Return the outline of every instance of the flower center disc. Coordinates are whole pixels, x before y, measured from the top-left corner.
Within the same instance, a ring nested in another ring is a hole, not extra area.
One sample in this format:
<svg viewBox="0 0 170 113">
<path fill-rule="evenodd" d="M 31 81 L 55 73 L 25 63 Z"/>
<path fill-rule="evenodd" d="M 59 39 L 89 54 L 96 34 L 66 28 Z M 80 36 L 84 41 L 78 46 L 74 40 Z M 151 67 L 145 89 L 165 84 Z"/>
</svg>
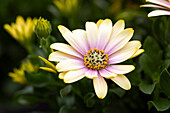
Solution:
<svg viewBox="0 0 170 113">
<path fill-rule="evenodd" d="M 90 49 L 86 54 L 84 57 L 84 63 L 89 69 L 96 70 L 100 70 L 107 67 L 108 55 L 104 53 L 106 52 L 103 50 L 99 50 L 95 48 L 93 49 L 95 50 Z"/>
</svg>

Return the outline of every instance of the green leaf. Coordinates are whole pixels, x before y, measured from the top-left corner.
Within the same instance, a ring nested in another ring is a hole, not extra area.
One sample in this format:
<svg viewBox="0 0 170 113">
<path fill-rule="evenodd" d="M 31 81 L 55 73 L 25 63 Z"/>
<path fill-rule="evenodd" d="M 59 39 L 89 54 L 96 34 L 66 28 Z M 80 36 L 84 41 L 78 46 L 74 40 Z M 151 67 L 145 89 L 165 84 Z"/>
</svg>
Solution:
<svg viewBox="0 0 170 113">
<path fill-rule="evenodd" d="M 140 74 L 136 68 L 135 70 L 130 73 L 127 75 L 129 80 L 130 80 L 132 85 L 137 86 L 139 85 L 141 81 L 141 77 Z"/>
<path fill-rule="evenodd" d="M 68 107 L 64 105 L 60 108 L 59 113 L 78 113 L 75 111 L 78 111 L 74 108 Z"/>
<path fill-rule="evenodd" d="M 69 107 L 73 106 L 75 103 L 75 97 L 73 96 L 69 96 L 62 98 L 58 96 L 57 97 L 57 101 L 59 104 L 60 105 L 65 105 Z"/>
<path fill-rule="evenodd" d="M 28 82 L 32 85 L 36 87 L 42 87 L 50 85 L 59 85 L 61 84 L 57 83 L 53 77 L 44 72 L 34 73 L 30 73 L 25 71 L 25 76 Z"/>
<path fill-rule="evenodd" d="M 31 105 L 36 104 L 41 101 L 41 99 L 35 96 L 23 95 L 22 95 L 17 98 L 19 99 L 17 99 L 20 104 L 25 105 Z"/>
<path fill-rule="evenodd" d="M 152 94 L 153 90 L 154 90 L 155 86 L 157 83 L 157 82 L 152 83 L 154 84 L 149 84 L 145 82 L 142 81 L 139 85 L 139 88 L 143 93 L 148 94 Z"/>
<path fill-rule="evenodd" d="M 72 90 L 72 86 L 71 85 L 67 85 L 67 86 L 60 90 L 60 94 L 62 98 L 68 95 Z"/>
<path fill-rule="evenodd" d="M 23 89 L 16 92 L 18 93 L 15 94 L 20 95 L 27 94 L 31 94 L 35 91 L 34 90 L 33 86 L 27 86 Z"/>
<path fill-rule="evenodd" d="M 155 65 L 158 66 L 161 64 L 162 60 L 162 56 L 163 52 L 160 47 L 156 40 L 153 38 L 149 36 L 145 39 L 143 46 L 144 49 L 146 54 L 150 57 L 153 62 L 154 60 Z"/>
<path fill-rule="evenodd" d="M 120 88 L 116 87 L 117 88 L 111 89 L 109 91 L 114 93 L 118 96 L 121 97 L 126 93 L 125 90 L 124 90 Z"/>
<path fill-rule="evenodd" d="M 153 105 L 157 110 L 158 111 L 164 111 L 169 109 L 170 105 L 170 101 L 168 99 L 160 98 L 157 100 L 152 101 L 148 101 L 148 103 L 147 103 L 150 110 L 152 107 Z"/>
<path fill-rule="evenodd" d="M 161 71 L 161 67 L 163 62 L 162 58 L 163 52 L 160 47 L 158 43 L 157 44 L 156 40 L 151 37 L 147 37 L 144 42 L 144 46 L 143 46 L 145 50 L 145 51 L 144 55 L 143 53 L 139 60 L 139 63 L 142 68 L 143 69 L 145 74 L 149 75 L 149 77 L 151 77 L 153 81 L 157 80 L 158 82 L 159 78 L 159 74 Z"/>
<path fill-rule="evenodd" d="M 168 96 L 170 96 L 170 74 L 167 70 L 166 68 L 161 74 L 160 81 L 160 86 L 163 92 Z"/>
<path fill-rule="evenodd" d="M 93 93 L 87 93 L 84 98 L 84 102 L 85 102 L 87 107 L 93 107 L 95 103 L 94 96 L 95 98 L 95 94 Z"/>
<path fill-rule="evenodd" d="M 139 63 L 141 67 L 144 71 L 146 74 L 151 75 L 156 71 L 158 71 L 157 68 L 158 68 L 154 63 L 154 62 L 151 57 L 150 57 L 146 54 L 145 53 L 141 55 L 139 59 Z"/>
</svg>

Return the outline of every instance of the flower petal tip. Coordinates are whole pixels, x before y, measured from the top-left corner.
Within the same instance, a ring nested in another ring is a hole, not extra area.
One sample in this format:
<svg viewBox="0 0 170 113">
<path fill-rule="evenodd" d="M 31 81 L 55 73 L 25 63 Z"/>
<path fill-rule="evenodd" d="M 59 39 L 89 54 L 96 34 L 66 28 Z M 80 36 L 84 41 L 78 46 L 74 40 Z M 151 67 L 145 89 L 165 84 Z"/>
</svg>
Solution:
<svg viewBox="0 0 170 113">
<path fill-rule="evenodd" d="M 104 96 L 105 97 L 98 96 L 99 99 L 104 99 L 106 97 Z"/>
<path fill-rule="evenodd" d="M 144 7 L 144 5 L 140 5 L 140 9 L 142 7 Z"/>
<path fill-rule="evenodd" d="M 135 70 L 135 66 L 132 66 L 133 68 L 131 71 Z"/>
<path fill-rule="evenodd" d="M 64 83 L 71 83 L 69 82 L 63 78 Z"/>
<path fill-rule="evenodd" d="M 38 56 L 41 60 L 45 61 L 43 57 L 39 56 Z"/>
<path fill-rule="evenodd" d="M 119 21 L 124 23 L 125 21 L 122 19 L 119 20 Z"/>
<path fill-rule="evenodd" d="M 111 19 L 107 19 L 109 18 L 105 19 L 105 21 L 111 21 Z"/>
<path fill-rule="evenodd" d="M 130 90 L 132 88 L 130 87 L 126 89 L 124 90 Z"/>
</svg>

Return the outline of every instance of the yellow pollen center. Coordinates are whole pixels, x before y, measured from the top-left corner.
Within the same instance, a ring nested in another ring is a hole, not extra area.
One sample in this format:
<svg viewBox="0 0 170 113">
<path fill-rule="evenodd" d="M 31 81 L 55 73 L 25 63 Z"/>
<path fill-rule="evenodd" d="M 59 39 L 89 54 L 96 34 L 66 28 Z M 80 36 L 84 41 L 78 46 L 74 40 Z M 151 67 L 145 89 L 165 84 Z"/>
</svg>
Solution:
<svg viewBox="0 0 170 113">
<path fill-rule="evenodd" d="M 108 59 L 108 55 L 104 53 L 106 52 L 103 50 L 99 50 L 95 48 L 93 50 L 91 49 L 88 51 L 84 57 L 84 63 L 89 69 L 96 70 L 100 70 L 106 68 L 108 63 L 107 64 Z"/>
</svg>

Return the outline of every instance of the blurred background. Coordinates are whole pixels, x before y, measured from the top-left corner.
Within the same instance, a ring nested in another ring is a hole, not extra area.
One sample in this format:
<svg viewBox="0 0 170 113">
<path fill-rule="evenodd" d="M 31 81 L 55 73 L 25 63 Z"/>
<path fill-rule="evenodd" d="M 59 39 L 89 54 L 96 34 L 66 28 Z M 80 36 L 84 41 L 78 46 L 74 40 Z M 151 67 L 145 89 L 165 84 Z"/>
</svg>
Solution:
<svg viewBox="0 0 170 113">
<path fill-rule="evenodd" d="M 52 35 L 60 42 L 64 42 L 56 26 L 60 24 L 64 25 L 70 29 L 85 28 L 85 21 L 92 21 L 97 22 L 98 19 L 103 19 L 107 18 L 111 19 L 114 23 L 120 19 L 124 19 L 126 23 L 126 28 L 130 27 L 134 28 L 135 32 L 133 39 L 141 40 L 142 44 L 144 40 L 147 35 L 151 34 L 151 20 L 147 17 L 147 13 L 150 11 L 146 8 L 141 8 L 138 6 L 144 3 L 142 0 L 74 0 L 77 2 L 71 6 L 68 4 L 61 6 L 62 5 L 57 5 L 56 0 L 0 0 L 0 67 L 0 78 L 0 113 L 57 113 L 51 107 L 48 102 L 43 102 L 36 104 L 29 104 L 31 103 L 22 104 L 25 102 L 21 100 L 19 102 L 15 99 L 17 91 L 22 89 L 24 86 L 14 82 L 12 80 L 8 75 L 8 73 L 13 71 L 13 68 L 18 68 L 20 65 L 22 60 L 27 57 L 28 54 L 24 47 L 23 47 L 13 38 L 5 30 L 3 26 L 5 24 L 10 24 L 15 21 L 17 16 L 20 15 L 24 17 L 25 20 L 28 17 L 35 18 L 33 17 L 39 18 L 40 16 L 50 21 L 52 25 Z M 122 101 L 114 102 L 118 104 L 113 108 L 115 113 L 128 113 L 132 112 L 145 113 L 152 113 L 157 111 L 154 108 L 148 111 L 147 102 L 150 96 L 146 96 L 141 93 L 138 88 L 135 87 L 127 93 L 125 98 L 122 105 Z M 128 103 L 128 97 L 134 96 L 134 97 L 131 103 Z M 106 112 L 111 113 L 112 110 L 107 109 Z M 37 40 L 35 36 L 35 43 L 39 43 Z M 89 110 L 93 108 L 87 108 Z M 61 113 L 66 113 L 65 111 Z M 134 59 L 134 61 L 138 59 Z M 129 107 L 127 111 L 128 105 Z M 63 1 L 59 0 L 57 1 Z M 168 113 L 168 111 L 165 112 Z"/>
</svg>

